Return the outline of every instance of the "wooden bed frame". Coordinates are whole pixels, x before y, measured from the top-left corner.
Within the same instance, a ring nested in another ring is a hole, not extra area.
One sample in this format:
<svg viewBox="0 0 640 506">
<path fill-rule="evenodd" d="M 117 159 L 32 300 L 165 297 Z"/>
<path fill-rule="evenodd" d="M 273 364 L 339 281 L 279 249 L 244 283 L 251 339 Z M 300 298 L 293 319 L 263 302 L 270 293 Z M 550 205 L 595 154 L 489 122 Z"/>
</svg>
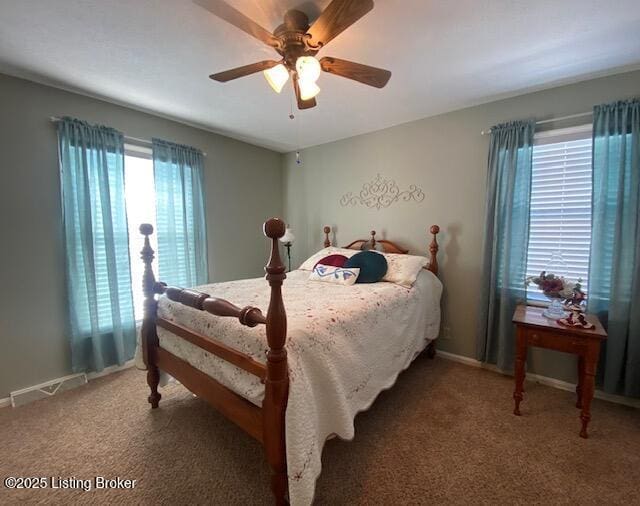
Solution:
<svg viewBox="0 0 640 506">
<path fill-rule="evenodd" d="M 140 225 L 140 231 L 145 237 L 141 257 L 144 263 L 143 288 L 145 298 L 141 340 L 144 362 L 147 368 L 147 382 L 151 391 L 148 400 L 153 409 L 158 407 L 161 395 L 158 391 L 160 369 L 170 374 L 196 395 L 202 398 L 264 446 L 267 460 L 272 470 L 271 486 L 277 505 L 287 504 L 288 487 L 285 439 L 285 414 L 287 405 L 289 381 L 286 349 L 287 321 L 281 289 L 286 274 L 279 252 L 278 239 L 285 234 L 285 223 L 276 217 L 265 222 L 263 228 L 265 236 L 271 240 L 270 258 L 265 268 L 267 280 L 271 288 L 270 301 L 266 317 L 259 308 L 248 306 L 241 308 L 229 302 L 195 290 L 172 287 L 156 281 L 152 268 L 154 253 L 148 238 L 154 232 L 150 224 Z M 218 341 L 158 317 L 156 295 L 164 294 L 173 301 L 222 317 L 235 317 L 244 326 L 266 325 L 266 334 L 269 348 L 265 364 Z M 262 408 L 258 407 L 178 357 L 159 347 L 157 327 L 161 327 L 259 378 L 266 385 Z M 375 248 L 378 243 L 386 253 L 408 253 L 393 242 L 375 239 L 375 231 L 371 231 L 371 239 L 353 241 L 345 248 L 358 249 Z M 430 262 L 426 268 L 437 275 L 438 269 L 437 259 L 438 245 L 436 238 L 440 228 L 434 224 L 430 229 L 433 238 L 429 246 Z M 332 245 L 329 239 L 330 227 L 324 227 L 325 247 Z M 436 354 L 433 340 L 427 348 L 427 355 L 432 358 Z"/>
</svg>

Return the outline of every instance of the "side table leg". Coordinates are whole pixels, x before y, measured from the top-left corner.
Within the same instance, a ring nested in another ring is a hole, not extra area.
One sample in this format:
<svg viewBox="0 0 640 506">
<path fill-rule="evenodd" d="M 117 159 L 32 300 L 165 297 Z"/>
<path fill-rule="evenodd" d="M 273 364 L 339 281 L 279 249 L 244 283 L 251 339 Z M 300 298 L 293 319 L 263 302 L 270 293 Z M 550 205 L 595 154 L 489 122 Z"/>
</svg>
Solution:
<svg viewBox="0 0 640 506">
<path fill-rule="evenodd" d="M 585 357 L 582 355 L 578 355 L 578 382 L 576 388 L 576 393 L 577 399 L 576 404 L 576 408 L 581 409 L 582 407 L 582 392 L 584 381 L 585 361 Z"/>
<path fill-rule="evenodd" d="M 590 408 L 595 389 L 595 378 L 599 353 L 599 343 L 590 343 L 587 353 L 584 360 L 584 369 L 582 389 L 582 397 L 581 401 L 582 406 L 580 418 L 582 423 L 580 437 L 584 438 L 588 438 L 587 427 L 591 419 L 591 415 Z"/>
<path fill-rule="evenodd" d="M 513 398 L 515 402 L 514 415 L 520 416 L 521 414 L 519 407 L 520 403 L 523 399 L 523 385 L 525 377 L 525 365 L 527 353 L 527 347 L 525 331 L 519 327 L 517 327 L 517 335 L 515 367 L 515 389 L 513 394 Z"/>
</svg>

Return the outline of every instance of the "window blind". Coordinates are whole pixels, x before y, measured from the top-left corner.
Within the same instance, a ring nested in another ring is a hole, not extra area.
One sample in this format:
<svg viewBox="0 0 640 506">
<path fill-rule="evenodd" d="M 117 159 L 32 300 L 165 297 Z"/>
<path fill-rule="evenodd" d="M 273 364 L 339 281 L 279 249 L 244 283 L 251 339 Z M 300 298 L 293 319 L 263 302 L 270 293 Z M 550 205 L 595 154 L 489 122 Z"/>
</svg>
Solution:
<svg viewBox="0 0 640 506">
<path fill-rule="evenodd" d="M 573 280 L 582 279 L 583 287 L 587 290 L 591 233 L 592 171 L 592 148 L 591 129 L 582 127 L 577 129 L 568 129 L 544 134 L 536 139 L 533 152 L 532 183 L 530 217 L 530 232 L 528 250 L 527 276 L 537 275 L 544 270 L 549 270 L 552 257 L 556 265 L 558 253 L 562 258 L 564 272 L 559 273 Z M 538 298 L 542 296 L 538 288 L 531 284 L 528 290 L 529 297 Z"/>
</svg>

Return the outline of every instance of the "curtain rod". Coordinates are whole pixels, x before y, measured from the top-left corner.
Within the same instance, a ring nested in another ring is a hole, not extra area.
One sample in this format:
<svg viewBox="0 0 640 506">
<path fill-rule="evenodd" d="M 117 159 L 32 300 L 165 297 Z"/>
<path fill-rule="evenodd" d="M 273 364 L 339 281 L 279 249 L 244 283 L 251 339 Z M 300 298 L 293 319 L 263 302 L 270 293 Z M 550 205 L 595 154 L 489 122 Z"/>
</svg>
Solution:
<svg viewBox="0 0 640 506">
<path fill-rule="evenodd" d="M 589 112 L 580 113 L 553 118 L 544 120 L 536 121 L 535 125 L 549 123 L 566 120 L 571 119 L 588 116 L 590 116 L 593 114 L 590 110 Z M 491 133 L 491 129 L 481 131 L 481 135 L 485 135 Z"/>
<path fill-rule="evenodd" d="M 126 135 L 123 136 L 125 140 L 133 142 L 150 146 L 152 145 L 152 141 L 147 139 L 143 139 Z M 52 116 L 49 118 L 51 122 L 58 122 L 62 120 L 62 118 L 54 116 Z M 203 152 L 203 156 L 207 156 L 207 152 Z"/>
</svg>

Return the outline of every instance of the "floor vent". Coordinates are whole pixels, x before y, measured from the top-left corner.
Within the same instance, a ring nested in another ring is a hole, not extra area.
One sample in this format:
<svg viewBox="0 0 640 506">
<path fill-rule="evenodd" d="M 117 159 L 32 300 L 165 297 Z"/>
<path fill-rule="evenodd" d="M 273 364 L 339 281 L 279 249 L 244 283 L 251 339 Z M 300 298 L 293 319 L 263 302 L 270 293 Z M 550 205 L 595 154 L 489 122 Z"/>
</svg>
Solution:
<svg viewBox="0 0 640 506">
<path fill-rule="evenodd" d="M 83 373 L 63 377 L 47 382 L 27 388 L 15 391 L 10 393 L 11 405 L 14 407 L 21 406 L 40 399 L 50 397 L 64 391 L 78 387 L 87 383 L 87 376 Z"/>
</svg>

